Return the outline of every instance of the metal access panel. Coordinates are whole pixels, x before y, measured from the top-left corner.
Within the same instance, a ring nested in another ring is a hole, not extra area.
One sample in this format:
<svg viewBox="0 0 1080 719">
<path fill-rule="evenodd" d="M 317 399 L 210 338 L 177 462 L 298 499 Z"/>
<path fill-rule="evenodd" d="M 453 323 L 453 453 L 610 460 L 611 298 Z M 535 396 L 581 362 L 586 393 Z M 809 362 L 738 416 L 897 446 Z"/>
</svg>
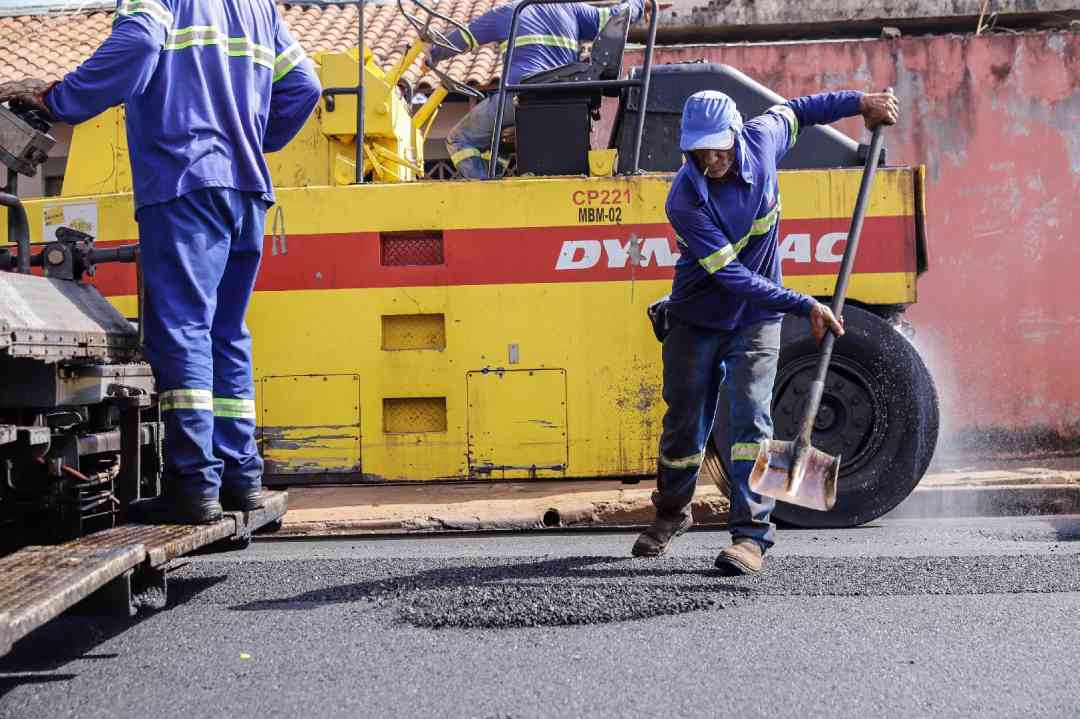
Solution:
<svg viewBox="0 0 1080 719">
<path fill-rule="evenodd" d="M 470 473 L 475 476 L 505 479 L 567 476 L 568 461 L 566 370 L 561 369 L 533 369 L 529 370 L 488 370 L 467 372 L 468 418 L 468 450 Z"/>
<path fill-rule="evenodd" d="M 346 374 L 342 375 L 299 375 L 267 377 L 261 381 L 260 435 L 266 475 L 309 475 L 317 481 L 328 474 L 359 474 L 361 470 L 360 419 L 360 375 Z"/>
<path fill-rule="evenodd" d="M 139 344 L 137 331 L 94 287 L 76 282 L 0 271 L 0 355 L 32 358 L 49 362 L 78 358 L 93 358 L 111 361 L 126 361 L 133 359 Z"/>
</svg>

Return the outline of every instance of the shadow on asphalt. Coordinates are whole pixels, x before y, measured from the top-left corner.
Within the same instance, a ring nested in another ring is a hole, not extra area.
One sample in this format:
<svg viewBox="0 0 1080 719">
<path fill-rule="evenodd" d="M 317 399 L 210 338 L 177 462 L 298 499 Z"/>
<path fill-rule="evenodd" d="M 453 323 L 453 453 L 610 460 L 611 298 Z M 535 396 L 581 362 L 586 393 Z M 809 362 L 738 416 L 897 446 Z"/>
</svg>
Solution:
<svg viewBox="0 0 1080 719">
<path fill-rule="evenodd" d="M 93 653 L 93 649 L 148 619 L 155 612 L 146 610 L 140 611 L 135 617 L 93 616 L 79 614 L 80 606 L 76 605 L 69 611 L 19 640 L 11 652 L 0 658 L 0 698 L 19 686 L 55 682 L 63 682 L 76 678 L 79 674 L 54 672 L 74 660 L 110 660 L 119 657 L 117 653 Z M 226 579 L 225 575 L 216 577 L 182 578 L 169 578 L 167 609 L 184 603 L 200 593 Z"/>
<path fill-rule="evenodd" d="M 313 609 L 321 605 L 350 603 L 357 601 L 441 591 L 481 592 L 486 588 L 513 588 L 517 591 L 535 591 L 538 587 L 550 591 L 555 580 L 569 591 L 603 593 L 614 587 L 626 586 L 613 583 L 587 581 L 617 579 L 640 580 L 643 576 L 660 578 L 686 576 L 721 577 L 717 570 L 676 568 L 662 569 L 640 567 L 640 560 L 605 557 L 569 557 L 511 564 L 458 566 L 428 570 L 399 577 L 388 577 L 318 589 L 287 597 L 254 601 L 231 608 L 242 611 Z M 723 596 L 752 594 L 752 589 L 722 582 L 707 584 L 655 584 L 644 587 L 651 592 L 709 594 Z M 610 567 L 594 568 L 598 564 L 610 565 L 614 563 L 633 564 L 623 569 Z"/>
</svg>

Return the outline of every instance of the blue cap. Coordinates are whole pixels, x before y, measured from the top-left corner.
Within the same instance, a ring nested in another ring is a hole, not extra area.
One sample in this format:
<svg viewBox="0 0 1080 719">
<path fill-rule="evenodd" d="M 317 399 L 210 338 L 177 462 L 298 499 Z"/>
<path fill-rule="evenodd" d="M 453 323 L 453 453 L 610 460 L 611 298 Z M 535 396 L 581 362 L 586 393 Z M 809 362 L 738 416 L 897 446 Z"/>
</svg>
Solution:
<svg viewBox="0 0 1080 719">
<path fill-rule="evenodd" d="M 702 149 L 727 150 L 734 146 L 736 135 L 742 130 L 742 119 L 733 100 L 727 95 L 719 91 L 707 90 L 695 93 L 688 98 L 684 106 L 681 122 L 680 148 L 685 152 Z"/>
</svg>

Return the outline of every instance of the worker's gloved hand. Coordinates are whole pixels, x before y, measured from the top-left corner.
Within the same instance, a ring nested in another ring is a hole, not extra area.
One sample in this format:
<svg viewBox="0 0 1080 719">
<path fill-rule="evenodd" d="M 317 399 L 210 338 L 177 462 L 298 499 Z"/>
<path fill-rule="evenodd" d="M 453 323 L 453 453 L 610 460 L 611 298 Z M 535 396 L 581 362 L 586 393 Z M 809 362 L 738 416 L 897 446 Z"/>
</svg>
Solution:
<svg viewBox="0 0 1080 719">
<path fill-rule="evenodd" d="M 860 112 L 868 129 L 872 129 L 880 124 L 893 125 L 899 120 L 899 104 L 896 96 L 891 93 L 866 93 L 860 99 Z"/>
<path fill-rule="evenodd" d="M 838 338 L 844 334 L 843 324 L 842 320 L 837 319 L 829 306 L 821 303 L 816 303 L 812 309 L 809 317 L 811 326 L 811 333 L 819 344 L 824 338 L 827 331 L 832 331 Z"/>
<path fill-rule="evenodd" d="M 0 103 L 8 102 L 19 103 L 34 106 L 46 114 L 50 114 L 44 102 L 44 94 L 56 83 L 50 83 L 37 79 L 24 79 L 0 84 Z"/>
</svg>

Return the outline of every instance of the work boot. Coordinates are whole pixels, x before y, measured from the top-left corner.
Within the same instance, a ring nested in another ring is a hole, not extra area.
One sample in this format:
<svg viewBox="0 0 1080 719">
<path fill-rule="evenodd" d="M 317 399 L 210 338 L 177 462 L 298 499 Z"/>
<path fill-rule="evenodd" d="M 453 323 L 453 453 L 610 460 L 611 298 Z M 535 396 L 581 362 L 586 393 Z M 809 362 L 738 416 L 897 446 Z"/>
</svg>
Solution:
<svg viewBox="0 0 1080 719">
<path fill-rule="evenodd" d="M 760 544 L 749 538 L 741 537 L 735 539 L 732 545 L 721 551 L 715 561 L 715 565 L 725 576 L 737 576 L 757 573 L 762 569 L 764 552 Z"/>
<path fill-rule="evenodd" d="M 210 524 L 223 518 L 222 506 L 216 498 L 174 496 L 176 497 L 160 496 L 151 499 L 143 500 L 131 504 L 128 510 L 128 516 L 131 521 L 144 524 L 186 524 L 195 525 Z"/>
<path fill-rule="evenodd" d="M 638 538 L 632 548 L 632 555 L 636 557 L 654 557 L 663 554 L 671 540 L 689 530 L 693 524 L 693 517 L 688 513 L 672 517 L 665 517 L 657 514 L 656 519 Z"/>
<path fill-rule="evenodd" d="M 222 490 L 221 497 L 221 502 L 222 506 L 225 511 L 237 511 L 248 512 L 256 510 L 263 506 L 262 495 L 262 487 L 257 487 L 252 489 L 248 489 L 238 492 L 234 492 L 226 490 Z"/>
</svg>

